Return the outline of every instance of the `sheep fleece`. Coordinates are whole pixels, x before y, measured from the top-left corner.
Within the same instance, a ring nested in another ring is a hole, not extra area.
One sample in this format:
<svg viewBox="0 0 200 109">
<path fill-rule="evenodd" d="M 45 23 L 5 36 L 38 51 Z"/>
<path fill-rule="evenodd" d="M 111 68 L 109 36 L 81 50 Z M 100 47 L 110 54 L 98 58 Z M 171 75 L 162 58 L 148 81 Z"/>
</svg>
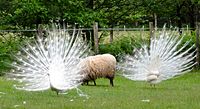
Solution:
<svg viewBox="0 0 200 109">
<path fill-rule="evenodd" d="M 90 56 L 82 60 L 79 64 L 81 68 L 81 73 L 84 73 L 86 75 L 84 79 L 84 80 L 88 81 L 90 80 L 94 80 L 98 78 L 104 77 L 105 78 L 114 78 L 116 66 L 116 59 L 113 55 L 109 54 L 104 54 L 102 55 Z"/>
</svg>

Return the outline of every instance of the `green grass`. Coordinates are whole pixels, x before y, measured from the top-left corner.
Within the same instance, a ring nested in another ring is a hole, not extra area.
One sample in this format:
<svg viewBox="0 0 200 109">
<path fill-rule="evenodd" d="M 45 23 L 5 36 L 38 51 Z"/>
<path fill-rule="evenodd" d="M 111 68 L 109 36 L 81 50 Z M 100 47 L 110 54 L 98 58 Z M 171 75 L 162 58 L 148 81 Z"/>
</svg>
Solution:
<svg viewBox="0 0 200 109">
<path fill-rule="evenodd" d="M 85 97 L 81 97 L 77 94 L 76 90 L 72 90 L 67 93 L 69 94 L 63 95 L 59 95 L 57 96 L 55 92 L 49 91 L 51 90 L 40 92 L 30 92 L 17 90 L 13 88 L 14 81 L 8 81 L 3 77 L 0 78 L 0 92 L 4 92 L 5 94 L 0 93 L 0 109 L 15 109 L 13 108 L 22 109 L 198 109 L 200 106 L 200 71 L 193 71 L 195 72 L 188 73 L 182 76 L 177 77 L 169 80 L 164 81 L 159 84 L 154 88 L 150 87 L 148 83 L 132 81 L 120 76 L 116 76 L 114 82 L 115 86 L 113 87 L 109 86 L 109 80 L 105 79 L 98 79 L 96 82 L 98 86 L 89 85 L 91 86 L 81 86 L 79 87 L 83 92 L 89 96 L 89 100 Z M 141 100 L 150 100 L 150 102 L 144 102 Z M 27 103 L 23 104 L 24 100 Z"/>
</svg>

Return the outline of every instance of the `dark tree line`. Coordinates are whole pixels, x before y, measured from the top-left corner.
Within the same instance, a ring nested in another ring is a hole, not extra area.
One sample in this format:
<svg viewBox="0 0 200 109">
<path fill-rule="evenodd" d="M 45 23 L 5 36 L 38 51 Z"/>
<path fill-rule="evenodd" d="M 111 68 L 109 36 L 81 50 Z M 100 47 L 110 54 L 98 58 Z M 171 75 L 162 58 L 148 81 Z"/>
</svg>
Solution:
<svg viewBox="0 0 200 109">
<path fill-rule="evenodd" d="M 180 28 L 188 24 L 191 28 L 195 28 L 195 22 L 200 20 L 200 0 L 1 0 L 0 5 L 0 29 L 16 29 L 20 28 L 23 29 L 27 29 L 37 28 L 39 24 L 48 24 L 53 21 L 60 22 L 66 22 L 69 24 L 73 24 L 77 23 L 79 26 L 86 27 L 91 27 L 94 22 L 98 22 L 100 27 L 113 27 L 123 25 L 127 25 L 131 27 L 136 26 L 147 25 L 149 21 L 153 21 L 155 26 L 162 27 L 165 22 L 169 25 L 177 26 Z"/>
</svg>

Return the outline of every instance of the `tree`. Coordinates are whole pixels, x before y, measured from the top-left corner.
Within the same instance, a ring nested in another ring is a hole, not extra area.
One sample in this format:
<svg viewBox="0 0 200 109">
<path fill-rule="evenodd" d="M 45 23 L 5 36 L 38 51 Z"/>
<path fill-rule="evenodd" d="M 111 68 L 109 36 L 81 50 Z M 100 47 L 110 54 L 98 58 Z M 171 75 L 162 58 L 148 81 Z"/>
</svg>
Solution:
<svg viewBox="0 0 200 109">
<path fill-rule="evenodd" d="M 149 21 L 154 21 L 155 25 L 157 25 L 156 22 L 158 22 L 158 27 L 166 23 L 170 23 L 173 25 L 178 25 L 179 28 L 181 28 L 183 24 L 189 23 L 193 29 L 195 22 L 199 20 L 200 0 L 1 0 L 0 5 L 0 22 L 1 26 L 4 25 L 11 25 L 23 28 L 37 28 L 38 24 L 48 24 L 52 20 L 60 22 L 65 22 L 72 25 L 76 23 L 80 26 L 85 27 L 92 27 L 93 21 L 98 22 L 100 27 L 113 27 L 117 25 L 132 24 L 135 22 L 138 22 L 144 24 L 148 24 Z"/>
</svg>

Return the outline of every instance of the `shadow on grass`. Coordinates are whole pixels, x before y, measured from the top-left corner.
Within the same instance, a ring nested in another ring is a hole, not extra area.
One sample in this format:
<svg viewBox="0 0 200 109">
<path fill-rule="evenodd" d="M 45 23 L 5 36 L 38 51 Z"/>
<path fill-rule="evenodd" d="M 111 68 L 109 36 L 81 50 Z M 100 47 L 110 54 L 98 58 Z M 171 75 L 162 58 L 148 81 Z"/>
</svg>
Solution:
<svg viewBox="0 0 200 109">
<path fill-rule="evenodd" d="M 91 84 L 87 84 L 89 85 L 82 85 L 83 87 L 87 86 L 85 87 L 109 87 L 114 88 L 115 87 L 119 87 L 119 85 L 113 85 L 115 86 L 108 85 L 102 84 L 104 85 L 100 84 L 95 85 Z"/>
<path fill-rule="evenodd" d="M 144 90 L 159 90 L 157 91 L 166 90 L 172 90 L 170 91 L 175 90 L 173 91 L 177 90 L 181 90 L 179 91 L 183 90 L 187 91 L 185 90 L 190 90 L 190 87 L 184 87 L 177 85 L 169 85 L 171 86 L 165 85 L 160 85 L 162 84 L 158 85 L 155 85 L 157 86 L 153 87 L 149 85 L 144 85 L 137 88 L 140 88 Z"/>
</svg>

